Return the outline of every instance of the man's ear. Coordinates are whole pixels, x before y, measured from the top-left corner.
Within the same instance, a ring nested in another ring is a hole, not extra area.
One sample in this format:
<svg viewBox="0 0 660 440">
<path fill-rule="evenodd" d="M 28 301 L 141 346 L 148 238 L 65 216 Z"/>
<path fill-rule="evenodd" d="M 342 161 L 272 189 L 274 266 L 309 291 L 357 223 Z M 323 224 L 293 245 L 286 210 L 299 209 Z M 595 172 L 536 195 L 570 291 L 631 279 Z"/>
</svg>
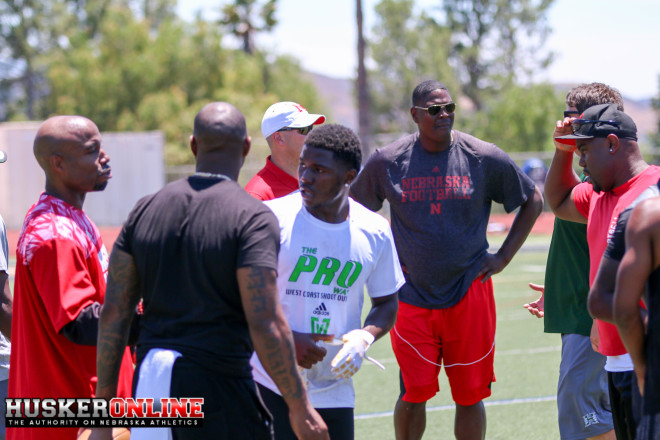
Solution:
<svg viewBox="0 0 660 440">
<path fill-rule="evenodd" d="M 251 146 L 251 138 L 250 136 L 246 136 L 243 147 L 243 152 L 242 156 L 245 158 L 248 154 L 250 150 Z"/>
<path fill-rule="evenodd" d="M 61 155 L 57 154 L 51 154 L 48 158 L 48 164 L 52 172 L 57 174 L 61 174 L 65 172 L 65 163 L 64 159 Z"/>
<path fill-rule="evenodd" d="M 194 136 L 195 135 L 191 135 L 189 139 L 190 145 L 191 150 L 195 158 L 196 156 L 197 158 L 197 142 Z"/>
<path fill-rule="evenodd" d="M 284 132 L 281 132 L 277 131 L 272 134 L 272 141 L 276 144 L 281 146 L 286 144 L 284 136 Z"/>
<path fill-rule="evenodd" d="M 620 139 L 614 134 L 610 134 L 607 136 L 607 140 L 610 153 L 613 154 L 617 152 L 620 147 Z"/>
<path fill-rule="evenodd" d="M 419 124 L 417 110 L 415 107 L 411 107 L 410 110 L 411 116 L 413 120 L 416 124 Z"/>
<path fill-rule="evenodd" d="M 344 176 L 344 184 L 350 186 L 357 176 L 358 172 L 356 169 L 352 169 L 348 171 L 347 171 Z"/>
</svg>

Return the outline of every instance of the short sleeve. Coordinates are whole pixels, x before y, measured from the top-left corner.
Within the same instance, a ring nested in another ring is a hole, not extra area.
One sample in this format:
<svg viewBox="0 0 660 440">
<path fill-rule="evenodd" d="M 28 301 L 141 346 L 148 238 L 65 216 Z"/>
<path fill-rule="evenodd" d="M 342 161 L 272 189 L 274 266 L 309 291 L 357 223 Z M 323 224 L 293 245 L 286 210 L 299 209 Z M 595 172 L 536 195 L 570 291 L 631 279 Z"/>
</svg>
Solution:
<svg viewBox="0 0 660 440">
<path fill-rule="evenodd" d="M 389 225 L 383 234 L 384 239 L 375 265 L 375 269 L 370 275 L 367 281 L 367 288 L 369 296 L 373 298 L 390 295 L 396 292 L 405 284 L 405 280 L 398 257 L 391 231 Z"/>
<path fill-rule="evenodd" d="M 54 329 L 58 332 L 67 324 L 75 319 L 81 310 L 95 301 L 97 297 L 97 290 L 93 283 L 89 272 L 85 250 L 73 240 L 65 239 L 53 239 L 45 242 L 36 249 L 30 262 L 30 270 L 32 274 L 36 289 L 41 298 Z"/>
<path fill-rule="evenodd" d="M 356 179 L 351 186 L 350 193 L 352 198 L 373 211 L 377 211 L 382 208 L 383 202 L 385 198 L 384 190 L 381 182 L 380 175 L 384 170 L 385 166 L 381 151 L 377 150 L 371 156 L 358 175 Z"/>
<path fill-rule="evenodd" d="M 579 212 L 587 219 L 589 215 L 589 210 L 591 198 L 594 192 L 592 184 L 585 182 L 577 185 L 573 190 L 573 197 L 574 203 Z"/>
<path fill-rule="evenodd" d="M 607 246 L 604 255 L 605 258 L 620 262 L 622 259 L 625 252 L 625 234 L 627 223 L 632 212 L 632 207 L 631 207 L 624 210 L 619 216 L 614 231 L 607 241 Z"/>
<path fill-rule="evenodd" d="M 132 241 L 133 233 L 137 220 L 147 204 L 154 196 L 146 196 L 138 201 L 128 216 L 114 244 L 118 249 L 130 255 L 133 255 L 132 248 Z"/>
<path fill-rule="evenodd" d="M 237 268 L 253 266 L 265 267 L 277 270 L 277 259 L 279 251 L 280 237 L 278 222 L 273 213 L 265 205 L 259 204 L 260 209 L 246 221 L 240 232 L 238 248 Z"/>
<path fill-rule="evenodd" d="M 513 161 L 504 151 L 493 145 L 493 150 L 489 157 L 488 178 L 487 193 L 490 199 L 503 205 L 507 213 L 511 212 L 527 201 L 533 194 L 535 187 L 533 182 Z"/>
</svg>

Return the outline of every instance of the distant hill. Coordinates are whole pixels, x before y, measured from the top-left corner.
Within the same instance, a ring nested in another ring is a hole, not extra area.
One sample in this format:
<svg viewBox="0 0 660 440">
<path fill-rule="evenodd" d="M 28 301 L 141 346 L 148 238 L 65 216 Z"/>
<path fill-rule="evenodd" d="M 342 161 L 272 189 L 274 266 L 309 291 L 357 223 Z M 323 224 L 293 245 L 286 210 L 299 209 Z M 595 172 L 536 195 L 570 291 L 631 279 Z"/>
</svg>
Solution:
<svg viewBox="0 0 660 440">
<path fill-rule="evenodd" d="M 353 89 L 354 81 L 349 79 L 335 78 L 316 73 L 308 72 L 309 77 L 315 85 L 327 108 L 319 111 L 327 112 L 330 117 L 330 122 L 340 123 L 356 130 L 358 126 L 357 105 Z M 630 115 L 637 125 L 641 141 L 645 141 L 649 134 L 657 131 L 658 123 L 658 116 L 652 108 L 650 99 L 638 100 L 627 99 L 624 95 L 624 104 L 626 113 Z M 557 89 L 564 91 L 573 87 L 577 84 L 556 84 Z"/>
<path fill-rule="evenodd" d="M 314 83 L 321 98 L 327 107 L 327 109 L 319 109 L 314 111 L 321 112 L 327 112 L 329 118 L 328 122 L 339 123 L 347 126 L 357 131 L 358 127 L 357 107 L 353 90 L 354 81 L 347 79 L 329 77 L 324 75 L 308 72 L 310 80 Z"/>
</svg>

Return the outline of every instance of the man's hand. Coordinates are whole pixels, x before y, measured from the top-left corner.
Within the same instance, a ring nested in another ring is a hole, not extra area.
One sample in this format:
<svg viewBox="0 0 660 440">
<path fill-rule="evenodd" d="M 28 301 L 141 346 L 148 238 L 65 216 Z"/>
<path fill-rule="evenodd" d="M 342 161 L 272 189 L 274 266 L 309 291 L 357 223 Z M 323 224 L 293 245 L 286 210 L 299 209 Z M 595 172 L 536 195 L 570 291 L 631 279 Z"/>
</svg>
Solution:
<svg viewBox="0 0 660 440">
<path fill-rule="evenodd" d="M 298 439 L 307 440 L 330 440 L 326 424 L 316 410 L 309 404 L 303 408 L 290 408 L 289 415 L 291 426 Z"/>
<path fill-rule="evenodd" d="M 646 364 L 640 365 L 635 364 L 634 369 L 634 370 L 638 384 L 639 391 L 643 398 L 645 383 L 645 378 Z"/>
<path fill-rule="evenodd" d="M 503 256 L 498 253 L 494 254 L 486 253 L 482 265 L 481 269 L 477 276 L 477 279 L 483 275 L 481 282 L 484 283 L 492 276 L 500 272 L 507 266 L 508 262 Z"/>
<path fill-rule="evenodd" d="M 554 138 L 561 136 L 573 134 L 571 123 L 575 118 L 569 118 L 567 117 L 562 120 L 558 120 L 553 134 L 554 144 L 557 149 L 564 151 L 571 152 L 575 152 L 577 148 L 573 141 L 572 145 L 562 143 Z"/>
<path fill-rule="evenodd" d="M 349 378 L 357 372 L 361 366 L 366 351 L 375 339 L 374 335 L 367 331 L 362 329 L 355 329 L 344 335 L 343 336 L 344 345 L 331 362 L 332 373 L 338 377 L 346 379 Z"/>
<path fill-rule="evenodd" d="M 594 320 L 592 326 L 592 328 L 590 334 L 590 339 L 592 347 L 592 348 L 595 352 L 599 352 L 599 335 L 598 328 L 596 320 Z"/>
<path fill-rule="evenodd" d="M 326 348 L 317 345 L 316 342 L 320 340 L 331 341 L 334 337 L 334 335 L 319 334 L 313 333 L 303 333 L 292 331 L 295 347 L 297 364 L 306 369 L 310 369 L 315 364 L 323 360 L 327 352 Z"/>
<path fill-rule="evenodd" d="M 529 283 L 530 288 L 541 293 L 540 297 L 536 301 L 528 303 L 523 305 L 531 314 L 540 318 L 544 318 L 544 285 L 538 285 L 533 283 Z"/>
</svg>

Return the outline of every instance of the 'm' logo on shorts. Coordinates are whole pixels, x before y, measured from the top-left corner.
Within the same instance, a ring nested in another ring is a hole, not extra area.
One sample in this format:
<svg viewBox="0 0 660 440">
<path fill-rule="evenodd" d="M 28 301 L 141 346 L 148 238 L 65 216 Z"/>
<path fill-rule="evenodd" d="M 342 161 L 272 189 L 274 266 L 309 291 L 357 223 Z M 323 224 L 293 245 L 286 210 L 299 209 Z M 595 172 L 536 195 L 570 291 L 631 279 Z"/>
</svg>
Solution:
<svg viewBox="0 0 660 440">
<path fill-rule="evenodd" d="M 584 425 L 586 427 L 599 423 L 598 418 L 595 412 L 590 413 L 583 415 Z"/>
</svg>

